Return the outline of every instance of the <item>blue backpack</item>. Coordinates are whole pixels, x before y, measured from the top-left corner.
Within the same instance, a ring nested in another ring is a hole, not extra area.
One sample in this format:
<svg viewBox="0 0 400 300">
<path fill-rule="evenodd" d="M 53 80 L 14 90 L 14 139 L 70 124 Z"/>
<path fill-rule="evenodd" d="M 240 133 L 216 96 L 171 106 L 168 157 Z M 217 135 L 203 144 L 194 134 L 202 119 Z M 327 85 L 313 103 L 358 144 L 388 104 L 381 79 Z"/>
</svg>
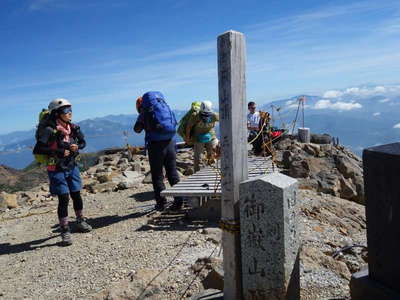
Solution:
<svg viewBox="0 0 400 300">
<path fill-rule="evenodd" d="M 177 122 L 174 114 L 166 102 L 163 95 L 159 92 L 154 91 L 145 93 L 142 97 L 142 106 L 144 117 L 144 127 L 148 140 L 153 141 L 167 140 L 172 138 L 175 135 L 176 131 Z"/>
</svg>

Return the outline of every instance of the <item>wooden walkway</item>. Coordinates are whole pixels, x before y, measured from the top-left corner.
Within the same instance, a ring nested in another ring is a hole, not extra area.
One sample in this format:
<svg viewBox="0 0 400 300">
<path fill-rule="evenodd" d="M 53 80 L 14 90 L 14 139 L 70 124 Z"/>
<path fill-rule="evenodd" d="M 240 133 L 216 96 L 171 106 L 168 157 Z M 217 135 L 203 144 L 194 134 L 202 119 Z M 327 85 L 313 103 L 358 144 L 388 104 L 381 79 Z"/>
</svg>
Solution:
<svg viewBox="0 0 400 300">
<path fill-rule="evenodd" d="M 221 196 L 221 189 L 219 169 L 207 167 L 181 181 L 177 184 L 161 192 L 161 196 L 173 196 L 196 197 L 204 197 Z M 249 179 L 265 174 L 273 172 L 271 157 L 249 157 L 248 163 Z M 277 171 L 277 167 L 275 165 L 275 171 Z"/>
</svg>

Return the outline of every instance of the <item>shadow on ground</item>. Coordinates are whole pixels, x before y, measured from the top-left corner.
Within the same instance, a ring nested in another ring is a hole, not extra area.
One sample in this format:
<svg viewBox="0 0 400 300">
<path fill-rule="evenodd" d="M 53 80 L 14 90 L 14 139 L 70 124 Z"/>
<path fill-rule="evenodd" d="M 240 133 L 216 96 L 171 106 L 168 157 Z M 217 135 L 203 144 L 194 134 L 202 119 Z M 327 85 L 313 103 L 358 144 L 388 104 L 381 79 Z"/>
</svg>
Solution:
<svg viewBox="0 0 400 300">
<path fill-rule="evenodd" d="M 137 229 L 137 231 L 145 231 L 152 230 L 163 231 L 161 230 L 170 231 L 191 231 L 201 229 L 201 228 L 218 227 L 218 223 L 213 221 L 203 220 L 190 219 L 186 216 L 189 209 L 183 209 L 179 211 L 171 211 L 167 210 L 161 213 L 159 212 L 155 212 L 149 216 L 151 217 L 148 222 L 148 224 L 146 224 Z"/>
<path fill-rule="evenodd" d="M 152 210 L 147 210 L 135 212 L 134 213 L 122 216 L 117 215 L 103 216 L 88 219 L 88 223 L 92 226 L 93 229 L 96 229 L 112 225 L 116 223 L 124 221 L 130 219 L 139 218 L 148 214 L 150 213 L 148 212 L 153 210 L 151 209 Z"/>
<path fill-rule="evenodd" d="M 3 255 L 19 253 L 27 251 L 30 251 L 42 248 L 57 246 L 61 246 L 61 243 L 59 242 L 54 243 L 50 244 L 40 245 L 47 241 L 52 239 L 58 237 L 58 235 L 54 235 L 56 236 L 52 236 L 45 238 L 36 240 L 18 244 L 13 245 L 9 243 L 6 243 L 0 244 L 0 255 Z"/>
<path fill-rule="evenodd" d="M 144 192 L 136 193 L 130 196 L 130 198 L 132 198 L 139 202 L 143 202 L 150 201 L 155 199 L 153 191 L 146 191 L 148 192 Z"/>
</svg>

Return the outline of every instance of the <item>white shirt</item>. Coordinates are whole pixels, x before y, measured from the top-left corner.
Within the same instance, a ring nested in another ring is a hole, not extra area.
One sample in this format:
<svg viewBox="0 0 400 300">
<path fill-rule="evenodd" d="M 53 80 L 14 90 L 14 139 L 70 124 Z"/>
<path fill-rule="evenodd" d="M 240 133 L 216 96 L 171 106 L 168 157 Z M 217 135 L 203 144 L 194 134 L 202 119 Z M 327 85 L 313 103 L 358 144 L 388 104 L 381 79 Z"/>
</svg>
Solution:
<svg viewBox="0 0 400 300">
<path fill-rule="evenodd" d="M 253 113 L 248 113 L 247 116 L 247 126 L 250 127 L 259 127 L 260 117 L 259 112 L 257 111 Z"/>
</svg>

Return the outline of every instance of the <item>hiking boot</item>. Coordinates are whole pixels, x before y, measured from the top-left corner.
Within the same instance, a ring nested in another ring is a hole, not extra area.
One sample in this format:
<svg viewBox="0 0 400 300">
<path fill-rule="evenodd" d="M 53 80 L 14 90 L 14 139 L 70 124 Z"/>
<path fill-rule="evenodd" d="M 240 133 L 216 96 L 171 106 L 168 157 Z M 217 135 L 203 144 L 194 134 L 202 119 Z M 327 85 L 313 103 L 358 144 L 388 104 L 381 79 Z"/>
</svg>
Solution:
<svg viewBox="0 0 400 300">
<path fill-rule="evenodd" d="M 175 211 L 181 210 L 183 205 L 183 198 L 181 197 L 175 197 L 174 200 L 173 204 L 171 205 L 169 209 Z"/>
<path fill-rule="evenodd" d="M 93 229 L 92 228 L 87 222 L 87 219 L 85 218 L 79 217 L 81 218 L 77 218 L 76 225 L 76 227 L 77 231 L 82 232 L 89 232 Z"/>
<path fill-rule="evenodd" d="M 166 199 L 167 198 L 163 198 L 156 200 L 155 210 L 159 211 L 163 211 L 165 209 Z"/>
<path fill-rule="evenodd" d="M 61 245 L 64 246 L 68 246 L 72 245 L 72 238 L 69 226 L 62 226 L 60 227 L 61 231 L 61 240 L 62 238 Z"/>
</svg>

